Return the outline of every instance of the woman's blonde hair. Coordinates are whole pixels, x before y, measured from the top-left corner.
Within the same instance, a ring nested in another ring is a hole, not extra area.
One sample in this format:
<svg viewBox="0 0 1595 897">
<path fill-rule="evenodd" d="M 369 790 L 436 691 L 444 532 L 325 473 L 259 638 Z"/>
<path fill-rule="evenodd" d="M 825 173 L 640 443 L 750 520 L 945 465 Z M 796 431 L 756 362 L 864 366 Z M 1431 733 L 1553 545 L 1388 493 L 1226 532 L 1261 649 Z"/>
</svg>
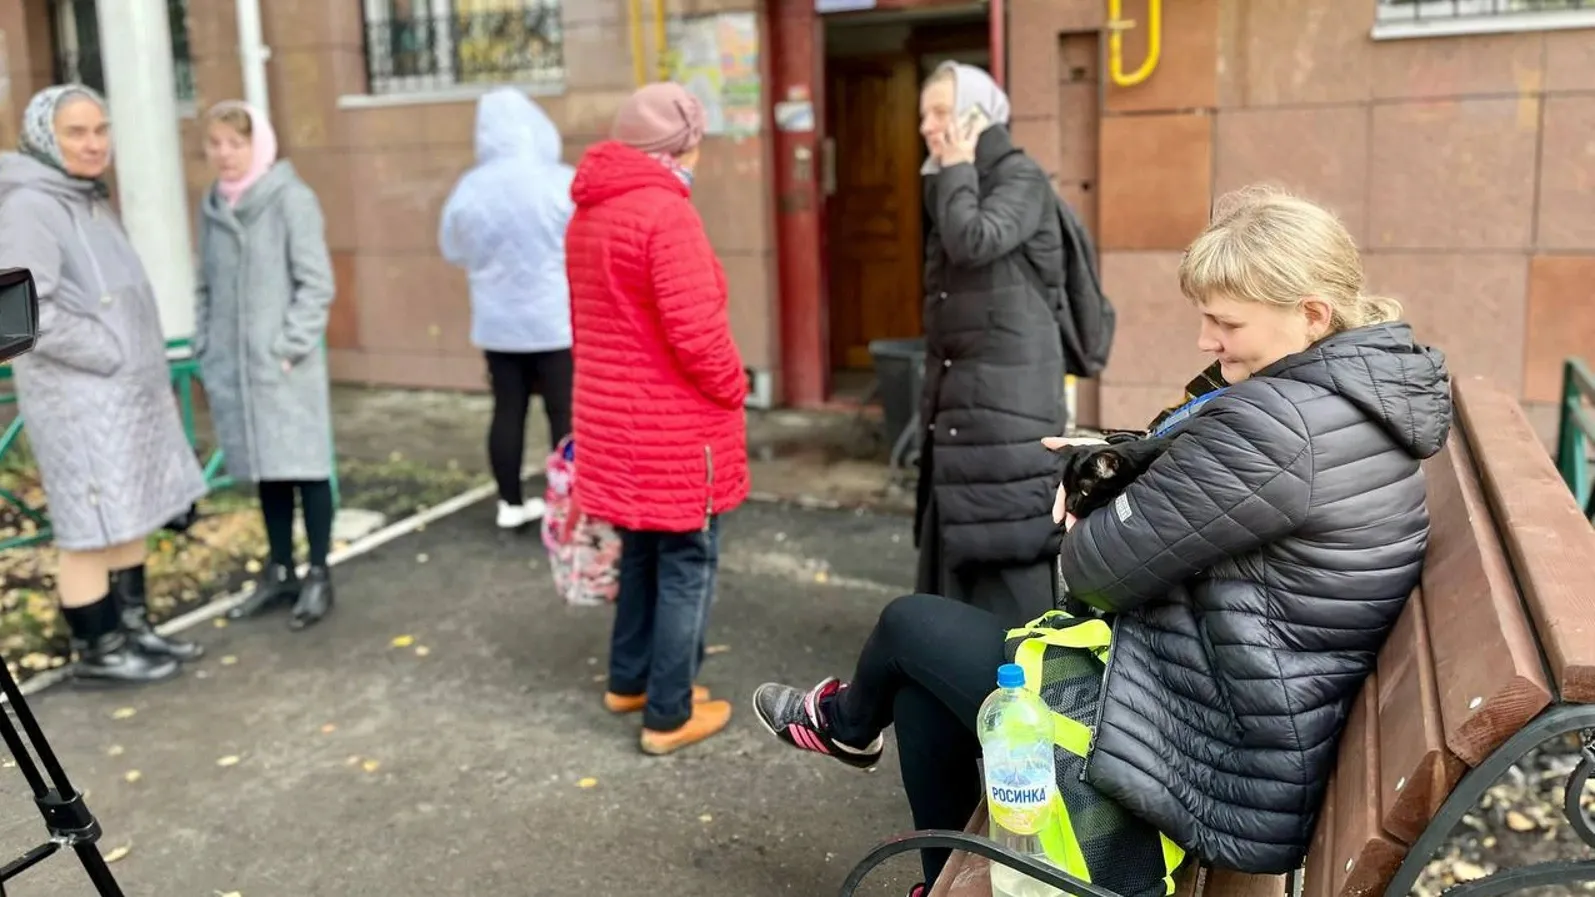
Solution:
<svg viewBox="0 0 1595 897">
<path fill-rule="evenodd" d="M 209 113 L 208 119 L 212 123 L 221 123 L 233 129 L 246 138 L 252 137 L 252 123 L 251 116 L 243 109 L 233 106 L 227 106 Z"/>
<path fill-rule="evenodd" d="M 1198 305 L 1217 295 L 1280 306 L 1293 306 L 1310 297 L 1325 301 L 1332 310 L 1331 332 L 1399 320 L 1403 309 L 1395 299 L 1364 295 L 1364 273 L 1360 255 L 1348 231 L 1333 213 L 1316 204 L 1269 185 L 1256 185 L 1226 194 L 1215 203 L 1212 221 L 1187 249 L 1179 269 L 1180 290 Z"/>
</svg>

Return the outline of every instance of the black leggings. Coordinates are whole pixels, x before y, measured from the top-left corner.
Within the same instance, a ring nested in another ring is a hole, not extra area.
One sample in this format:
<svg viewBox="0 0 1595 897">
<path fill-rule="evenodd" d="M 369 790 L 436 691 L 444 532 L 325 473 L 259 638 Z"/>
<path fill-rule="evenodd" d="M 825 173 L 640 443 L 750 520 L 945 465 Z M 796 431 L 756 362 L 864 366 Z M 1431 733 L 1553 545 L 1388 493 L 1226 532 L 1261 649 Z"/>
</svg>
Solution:
<svg viewBox="0 0 1595 897">
<path fill-rule="evenodd" d="M 272 563 L 292 568 L 294 564 L 293 532 L 296 509 L 296 491 L 303 504 L 306 533 L 310 551 L 310 565 L 326 566 L 331 544 L 334 513 L 332 492 L 329 480 L 312 481 L 261 481 L 258 487 Z"/>
<path fill-rule="evenodd" d="M 915 594 L 894 599 L 882 612 L 861 653 L 851 682 L 825 710 L 832 736 L 850 745 L 866 745 L 888 726 L 895 725 L 902 777 L 916 828 L 964 829 L 984 790 L 977 766 L 980 751 L 976 730 L 979 706 L 996 687 L 996 671 L 1004 661 L 1005 626 L 993 613 L 938 596 Z M 948 858 L 949 850 L 922 851 L 925 882 L 933 882 Z"/>
<path fill-rule="evenodd" d="M 525 429 L 530 399 L 534 393 L 542 396 L 549 427 L 551 451 L 571 430 L 571 413 L 573 378 L 573 362 L 571 350 L 525 353 L 485 352 L 494 404 L 488 436 L 488 454 L 500 499 L 512 505 L 520 505 L 524 501 L 521 478 L 525 444 Z"/>
</svg>

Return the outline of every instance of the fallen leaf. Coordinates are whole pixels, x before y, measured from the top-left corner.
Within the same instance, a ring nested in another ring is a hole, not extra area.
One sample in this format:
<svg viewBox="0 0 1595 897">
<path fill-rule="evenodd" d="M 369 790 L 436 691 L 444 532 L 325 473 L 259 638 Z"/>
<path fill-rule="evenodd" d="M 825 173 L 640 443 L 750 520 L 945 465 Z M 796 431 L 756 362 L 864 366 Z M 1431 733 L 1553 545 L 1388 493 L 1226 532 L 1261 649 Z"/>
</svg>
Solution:
<svg viewBox="0 0 1595 897">
<path fill-rule="evenodd" d="M 253 574 L 261 572 L 262 568 L 262 565 L 259 560 L 251 559 L 245 563 L 245 570 L 249 573 Z"/>
<path fill-rule="evenodd" d="M 429 558 L 428 554 L 424 553 L 419 553 L 416 558 L 417 563 L 424 564 L 428 562 Z"/>
<path fill-rule="evenodd" d="M 330 734 L 336 731 L 336 725 L 331 723 L 321 726 L 321 732 L 324 734 Z"/>
<path fill-rule="evenodd" d="M 389 462 L 396 463 L 402 461 L 403 457 L 402 453 L 398 451 L 392 451 L 389 456 Z"/>
<path fill-rule="evenodd" d="M 112 718 L 116 720 L 124 720 L 133 717 L 137 712 L 135 708 L 129 707 L 124 707 L 116 710 L 112 713 Z"/>
<path fill-rule="evenodd" d="M 721 644 L 712 645 L 706 646 L 704 650 L 706 655 L 716 655 L 729 652 L 731 649 L 729 645 Z"/>
<path fill-rule="evenodd" d="M 217 617 L 213 619 L 213 626 L 216 628 L 224 628 L 229 624 L 225 617 Z"/>
<path fill-rule="evenodd" d="M 125 749 L 120 745 L 112 745 L 107 750 L 107 755 L 111 757 L 117 757 L 122 755 L 125 753 Z"/>
<path fill-rule="evenodd" d="M 1473 881 L 1483 878 L 1489 874 L 1488 870 L 1481 866 L 1464 860 L 1456 860 L 1451 867 L 1451 871 L 1455 879 L 1459 882 Z"/>
<path fill-rule="evenodd" d="M 380 762 L 376 760 L 366 760 L 361 765 L 363 770 L 368 773 L 375 773 L 380 767 Z"/>
<path fill-rule="evenodd" d="M 579 788 L 586 789 L 594 787 L 598 784 L 598 779 L 591 777 L 585 777 L 577 781 L 576 785 Z"/>
<path fill-rule="evenodd" d="M 242 897 L 241 892 L 235 891 L 228 892 L 215 892 L 216 897 Z"/>
<path fill-rule="evenodd" d="M 236 755 L 229 755 L 218 759 L 215 764 L 221 767 L 229 767 L 237 765 L 240 761 L 240 757 Z"/>
<path fill-rule="evenodd" d="M 708 823 L 712 821 L 712 815 L 707 813 L 698 816 L 700 823 Z"/>
<path fill-rule="evenodd" d="M 124 858 L 130 853 L 131 845 L 127 844 L 112 849 L 104 855 L 104 861 L 108 864 L 114 863 Z"/>
<path fill-rule="evenodd" d="M 354 766 L 360 763 L 361 759 L 358 755 L 350 755 L 346 761 L 346 765 Z"/>
<path fill-rule="evenodd" d="M 815 582 L 818 583 L 823 584 L 828 582 L 829 577 L 827 572 L 822 570 L 817 572 L 814 577 Z"/>
<path fill-rule="evenodd" d="M 420 657 L 426 657 L 431 653 L 430 648 L 424 645 L 415 647 L 415 654 Z"/>
<path fill-rule="evenodd" d="M 228 666 L 234 665 L 238 662 L 238 658 L 236 656 L 228 655 L 220 658 L 221 665 Z"/>
<path fill-rule="evenodd" d="M 392 639 L 391 646 L 399 648 L 408 647 L 414 644 L 414 636 L 408 635 L 401 635 Z"/>
<path fill-rule="evenodd" d="M 142 773 L 137 770 L 129 770 L 124 776 L 124 780 L 129 783 L 135 783 L 142 779 Z"/>
<path fill-rule="evenodd" d="M 1535 822 L 1522 813 L 1516 810 L 1509 810 L 1505 817 L 1505 821 L 1508 827 L 1517 832 L 1527 832 L 1532 831 L 1537 827 Z"/>
</svg>

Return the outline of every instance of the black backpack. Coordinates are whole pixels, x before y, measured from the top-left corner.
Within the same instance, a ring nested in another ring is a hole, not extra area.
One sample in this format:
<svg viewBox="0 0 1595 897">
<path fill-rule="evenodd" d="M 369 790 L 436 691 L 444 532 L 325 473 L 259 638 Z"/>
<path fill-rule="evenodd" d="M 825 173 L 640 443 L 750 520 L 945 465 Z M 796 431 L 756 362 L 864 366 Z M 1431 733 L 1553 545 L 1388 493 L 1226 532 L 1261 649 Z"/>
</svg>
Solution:
<svg viewBox="0 0 1595 897">
<path fill-rule="evenodd" d="M 1102 290 L 1096 263 L 1096 253 L 1088 232 L 1068 204 L 1052 190 L 1048 190 L 1049 200 L 1059 220 L 1064 261 L 1063 270 L 1048 270 L 1037 264 L 1027 251 L 1027 257 L 1045 285 L 1062 341 L 1066 374 L 1089 378 L 1099 375 L 1108 362 L 1116 327 L 1116 311 Z"/>
</svg>

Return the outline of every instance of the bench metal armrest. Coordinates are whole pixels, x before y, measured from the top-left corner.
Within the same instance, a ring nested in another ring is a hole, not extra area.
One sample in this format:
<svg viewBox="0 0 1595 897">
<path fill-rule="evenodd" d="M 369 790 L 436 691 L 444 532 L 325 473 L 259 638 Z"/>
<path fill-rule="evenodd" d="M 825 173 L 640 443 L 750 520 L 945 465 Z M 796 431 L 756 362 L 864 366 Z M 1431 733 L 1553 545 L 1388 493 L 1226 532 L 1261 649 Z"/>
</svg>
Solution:
<svg viewBox="0 0 1595 897">
<path fill-rule="evenodd" d="M 962 831 L 946 830 L 919 830 L 895 836 L 880 843 L 853 868 L 841 888 L 840 897 L 852 897 L 868 873 L 883 860 L 904 852 L 931 849 L 954 849 L 981 856 L 993 862 L 1021 872 L 1072 897 L 1123 897 L 1117 893 L 1078 879 L 1051 865 L 1017 853 L 986 837 Z"/>
</svg>

